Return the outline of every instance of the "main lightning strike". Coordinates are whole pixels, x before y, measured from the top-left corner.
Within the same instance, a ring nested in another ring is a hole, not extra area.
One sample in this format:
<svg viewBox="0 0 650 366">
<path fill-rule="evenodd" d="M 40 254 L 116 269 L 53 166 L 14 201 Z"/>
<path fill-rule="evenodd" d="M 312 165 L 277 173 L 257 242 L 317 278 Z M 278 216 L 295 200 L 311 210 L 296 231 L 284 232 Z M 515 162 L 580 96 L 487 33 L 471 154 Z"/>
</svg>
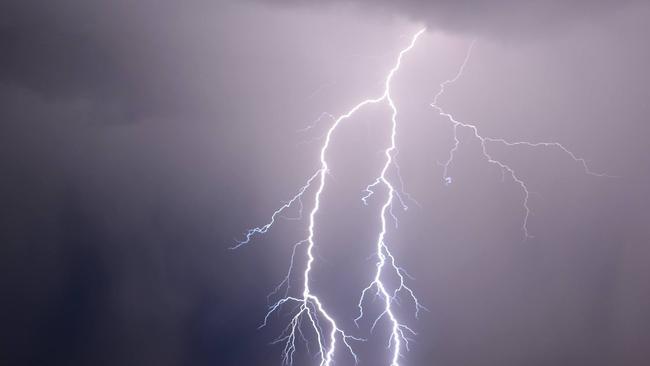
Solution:
<svg viewBox="0 0 650 366">
<path fill-rule="evenodd" d="M 387 214 L 392 214 L 391 207 L 396 196 L 405 209 L 406 205 L 387 175 L 389 169 L 393 166 L 399 169 L 394 160 L 396 150 L 397 116 L 397 108 L 392 98 L 390 86 L 394 76 L 401 66 L 403 56 L 413 48 L 425 29 L 421 29 L 412 38 L 408 46 L 400 52 L 394 65 L 390 70 L 385 80 L 383 93 L 379 97 L 366 99 L 353 107 L 346 113 L 336 118 L 325 135 L 325 139 L 320 151 L 320 167 L 307 181 L 292 198 L 274 212 L 267 224 L 249 230 L 242 241 L 232 248 L 238 248 L 251 242 L 254 236 L 266 233 L 283 213 L 297 203 L 302 213 L 302 200 L 306 193 L 312 186 L 316 184 L 313 207 L 309 214 L 308 234 L 306 239 L 294 244 L 289 270 L 286 276 L 271 294 L 277 293 L 282 286 L 286 286 L 285 297 L 271 305 L 264 319 L 262 326 L 266 325 L 270 315 L 287 303 L 296 303 L 298 307 L 295 314 L 276 342 L 284 342 L 283 358 L 284 364 L 292 364 L 296 348 L 296 340 L 298 336 L 306 341 L 301 322 L 306 319 L 315 336 L 321 366 L 329 366 L 333 363 L 337 340 L 341 340 L 356 362 L 358 358 L 349 341 L 362 339 L 349 335 L 340 328 L 336 321 L 325 309 L 319 297 L 312 292 L 310 278 L 314 257 L 316 216 L 319 210 L 329 168 L 326 156 L 332 137 L 338 126 L 364 107 L 385 102 L 391 110 L 391 135 L 390 144 L 384 152 L 386 159 L 381 171 L 375 182 L 367 187 L 368 194 L 361 199 L 365 202 L 374 193 L 373 189 L 381 184 L 387 188 L 388 193 L 380 212 L 381 227 L 376 244 L 377 269 L 372 281 L 362 292 L 359 302 L 359 316 L 355 320 L 355 324 L 363 315 L 363 301 L 367 292 L 373 288 L 377 288 L 377 294 L 381 296 L 384 304 L 383 311 L 373 323 L 373 328 L 382 317 L 389 317 L 392 332 L 387 345 L 392 349 L 392 359 L 391 366 L 397 366 L 403 344 L 408 349 L 408 338 L 404 332 L 414 333 L 412 329 L 400 322 L 394 312 L 392 305 L 401 291 L 406 291 L 415 303 L 416 313 L 422 307 L 412 291 L 405 283 L 406 272 L 398 266 L 385 241 L 387 229 Z M 289 284 L 297 248 L 302 245 L 306 245 L 306 266 L 303 276 L 303 289 L 301 297 L 288 296 Z M 382 281 L 382 275 L 387 265 L 396 273 L 400 281 L 399 286 L 392 291 Z M 321 323 L 323 319 L 330 327 L 328 335 Z"/>
</svg>

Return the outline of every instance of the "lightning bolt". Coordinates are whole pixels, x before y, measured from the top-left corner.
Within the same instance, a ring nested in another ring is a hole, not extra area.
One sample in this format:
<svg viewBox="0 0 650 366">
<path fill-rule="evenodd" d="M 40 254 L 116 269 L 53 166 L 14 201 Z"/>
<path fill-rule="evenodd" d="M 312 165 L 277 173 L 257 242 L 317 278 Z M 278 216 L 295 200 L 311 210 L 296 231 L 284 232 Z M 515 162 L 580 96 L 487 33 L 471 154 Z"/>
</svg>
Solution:
<svg viewBox="0 0 650 366">
<path fill-rule="evenodd" d="M 321 299 L 311 287 L 311 273 L 315 262 L 314 251 L 316 244 L 316 224 L 321 205 L 321 196 L 325 189 L 329 170 L 327 155 L 333 137 L 339 126 L 360 110 L 371 105 L 386 104 L 391 112 L 391 124 L 390 141 L 383 151 L 384 163 L 374 180 L 365 189 L 361 199 L 365 205 L 380 187 L 387 191 L 379 212 L 380 226 L 374 246 L 375 269 L 368 285 L 362 290 L 357 304 L 358 314 L 354 321 L 357 326 L 365 314 L 365 305 L 371 294 L 382 300 L 380 313 L 371 323 L 371 332 L 382 319 L 389 324 L 387 347 L 390 353 L 390 366 L 398 366 L 404 350 L 409 351 L 409 340 L 417 333 L 403 321 L 396 312 L 394 305 L 406 299 L 412 304 L 416 318 L 421 310 L 426 310 L 407 283 L 407 278 L 413 278 L 398 263 L 387 242 L 388 224 L 391 219 L 397 226 L 397 219 L 392 207 L 398 203 L 403 210 L 408 209 L 407 201 L 415 202 L 404 190 L 404 184 L 396 158 L 399 152 L 396 142 L 398 122 L 398 110 L 391 93 L 391 82 L 401 66 L 403 57 L 414 48 L 418 39 L 426 30 L 422 29 L 413 35 L 409 44 L 399 52 L 395 63 L 386 76 L 381 95 L 361 101 L 344 114 L 337 117 L 324 113 L 310 126 L 302 131 L 308 130 L 325 118 L 331 119 L 332 123 L 323 138 L 319 156 L 320 166 L 298 190 L 296 194 L 274 211 L 266 224 L 248 230 L 241 241 L 237 242 L 233 249 L 249 244 L 256 236 L 267 233 L 284 214 L 293 207 L 297 207 L 299 220 L 303 214 L 303 201 L 309 193 L 313 191 L 313 206 L 309 212 L 306 238 L 294 244 L 287 273 L 283 279 L 268 296 L 274 296 L 284 289 L 283 297 L 270 306 L 260 327 L 266 326 L 271 315 L 287 304 L 294 304 L 291 319 L 274 343 L 283 344 L 282 358 L 285 365 L 293 364 L 298 339 L 304 341 L 309 352 L 309 333 L 314 337 L 320 366 L 332 366 L 339 342 L 356 363 L 359 359 L 352 346 L 352 341 L 365 341 L 344 331 L 337 321 L 325 308 Z M 530 191 L 525 183 L 511 166 L 493 157 L 489 152 L 489 144 L 500 144 L 509 147 L 542 147 L 558 149 L 582 167 L 587 174 L 598 176 L 608 176 L 591 171 L 585 160 L 579 157 L 560 143 L 550 142 L 509 141 L 502 138 L 486 137 L 480 134 L 476 125 L 459 121 L 441 107 L 438 102 L 448 86 L 456 82 L 462 76 L 474 46 L 472 42 L 459 69 L 453 78 L 442 82 L 430 105 L 451 124 L 454 143 L 445 162 L 441 163 L 444 183 L 451 184 L 452 180 L 449 171 L 461 144 L 458 129 L 469 129 L 482 146 L 482 157 L 489 163 L 501 169 L 504 177 L 508 176 L 520 187 L 523 194 L 522 204 L 524 213 L 522 221 L 523 237 L 529 238 L 528 222 L 531 211 L 529 205 Z M 304 247 L 305 259 L 302 290 L 298 295 L 289 295 L 298 250 Z M 384 280 L 388 275 L 398 280 L 392 286 Z M 392 176 L 398 180 L 393 182 Z"/>
</svg>

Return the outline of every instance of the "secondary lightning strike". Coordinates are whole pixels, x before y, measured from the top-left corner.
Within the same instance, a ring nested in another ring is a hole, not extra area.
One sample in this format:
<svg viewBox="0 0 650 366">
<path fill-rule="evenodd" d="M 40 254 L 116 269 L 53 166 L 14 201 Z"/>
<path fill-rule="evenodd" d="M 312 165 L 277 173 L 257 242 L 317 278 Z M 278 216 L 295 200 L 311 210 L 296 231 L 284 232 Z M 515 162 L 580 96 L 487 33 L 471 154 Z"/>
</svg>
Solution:
<svg viewBox="0 0 650 366">
<path fill-rule="evenodd" d="M 444 117 L 451 123 L 452 127 L 454 143 L 450 150 L 448 159 L 442 164 L 443 168 L 443 180 L 447 185 L 452 183 L 452 179 L 449 174 L 449 169 L 458 150 L 461 142 L 458 136 L 458 127 L 470 129 L 474 137 L 479 140 L 483 157 L 490 163 L 499 167 L 504 175 L 508 174 L 515 183 L 520 186 L 524 196 L 522 203 L 523 203 L 524 215 L 522 223 L 522 230 L 523 234 L 526 239 L 534 237 L 530 234 L 528 227 L 528 223 L 531 212 L 529 205 L 529 201 L 531 193 L 526 184 L 518 175 L 512 167 L 505 163 L 492 157 L 489 151 L 487 143 L 499 143 L 505 146 L 512 147 L 520 146 L 535 147 L 548 147 L 557 148 L 567 155 L 575 162 L 579 164 L 586 174 L 601 177 L 614 177 L 609 175 L 600 173 L 595 173 L 589 168 L 585 159 L 579 157 L 560 143 L 556 142 L 538 142 L 520 141 L 512 142 L 502 138 L 496 138 L 486 137 L 480 134 L 476 125 L 469 123 L 456 120 L 453 115 L 447 112 L 438 104 L 438 100 L 444 93 L 446 87 L 456 82 L 462 75 L 470 58 L 475 42 L 474 40 L 470 45 L 463 61 L 457 72 L 453 78 L 443 81 L 440 85 L 439 91 L 436 93 L 430 106 L 437 110 L 440 115 Z"/>
<path fill-rule="evenodd" d="M 380 97 L 366 99 L 353 107 L 346 113 L 336 118 L 327 132 L 319 154 L 320 167 L 307 181 L 290 200 L 273 212 L 269 221 L 265 225 L 248 230 L 243 240 L 233 247 L 235 249 L 251 242 L 254 236 L 266 233 L 283 213 L 295 204 L 302 206 L 302 200 L 308 190 L 314 186 L 316 190 L 312 209 L 309 214 L 308 234 L 306 239 L 294 244 L 288 273 L 271 294 L 277 293 L 282 287 L 286 286 L 285 297 L 271 305 L 264 319 L 262 327 L 266 325 L 270 315 L 287 303 L 296 303 L 298 307 L 295 314 L 276 342 L 284 342 L 283 361 L 287 364 L 292 364 L 296 348 L 296 340 L 298 336 L 306 341 L 301 322 L 306 319 L 315 336 L 321 366 L 329 366 L 333 363 L 337 340 L 341 340 L 354 359 L 359 360 L 348 341 L 364 339 L 351 336 L 341 329 L 334 318 L 326 311 L 319 297 L 312 292 L 310 276 L 315 259 L 313 253 L 315 245 L 316 216 L 320 208 L 320 199 L 325 187 L 329 166 L 326 158 L 332 137 L 339 125 L 365 106 L 383 103 L 387 103 L 391 110 L 391 136 L 390 145 L 384 152 L 386 159 L 385 163 L 375 182 L 367 187 L 368 194 L 361 199 L 365 202 L 374 193 L 373 188 L 379 185 L 386 186 L 388 193 L 381 210 L 381 228 L 376 245 L 377 267 L 373 281 L 363 290 L 359 304 L 360 314 L 355 323 L 363 316 L 362 303 L 367 292 L 375 287 L 384 300 L 384 310 L 373 323 L 373 327 L 384 315 L 389 318 L 392 330 L 388 343 L 393 353 L 391 366 L 397 366 L 401 354 L 402 342 L 408 350 L 408 338 L 404 332 L 414 333 L 409 327 L 399 322 L 391 305 L 402 291 L 406 291 L 415 303 L 416 314 L 422 307 L 412 291 L 405 283 L 404 275 L 408 275 L 403 269 L 397 266 L 396 261 L 385 242 L 385 237 L 387 230 L 387 213 L 392 215 L 391 207 L 396 196 L 403 208 L 407 207 L 387 175 L 389 169 L 394 166 L 399 177 L 399 166 L 395 164 L 397 121 L 397 109 L 390 92 L 391 81 L 401 65 L 403 56 L 413 48 L 426 29 L 422 29 L 413 36 L 409 45 L 399 53 L 396 63 L 390 70 L 385 80 L 383 93 Z M 306 245 L 306 267 L 303 274 L 304 281 L 302 297 L 288 296 L 289 283 L 297 248 L 302 245 Z M 381 277 L 387 264 L 395 272 L 400 281 L 399 286 L 390 292 Z M 330 328 L 328 335 L 323 327 L 323 319 Z M 400 175 L 400 183 L 403 189 L 403 183 Z"/>
</svg>

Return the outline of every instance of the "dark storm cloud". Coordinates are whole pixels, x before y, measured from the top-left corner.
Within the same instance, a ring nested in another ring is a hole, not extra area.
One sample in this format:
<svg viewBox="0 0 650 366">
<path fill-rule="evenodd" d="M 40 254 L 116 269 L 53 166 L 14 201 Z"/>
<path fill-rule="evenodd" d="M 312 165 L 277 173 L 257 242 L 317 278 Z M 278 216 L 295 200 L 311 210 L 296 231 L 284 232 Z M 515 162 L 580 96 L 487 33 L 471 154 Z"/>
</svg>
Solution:
<svg viewBox="0 0 650 366">
<path fill-rule="evenodd" d="M 219 15 L 214 8 L 220 3 L 203 4 L 197 1 L 187 2 L 172 1 L 162 2 L 150 0 L 134 2 L 118 1 L 113 2 L 64 0 L 54 5 L 46 1 L 17 1 L 9 0 L 0 6 L 0 83 L 28 89 L 50 100 L 81 99 L 93 104 L 99 118 L 111 121 L 124 122 L 164 115 L 178 115 L 197 106 L 188 102 L 191 87 L 178 80 L 194 57 L 200 57 L 181 42 L 175 42 L 173 38 L 183 39 L 188 15 L 207 13 L 218 19 Z M 186 63 L 177 62 L 185 57 Z"/>
<path fill-rule="evenodd" d="M 53 99 L 74 98 L 103 99 L 110 102 L 126 91 L 125 82 L 116 60 L 116 47 L 110 42 L 113 31 L 98 24 L 98 16 L 79 8 L 72 12 L 74 2 L 67 1 L 61 2 L 54 7 L 48 7 L 46 2 L 35 1 L 19 2 L 10 1 L 3 3 L 0 18 L 0 83 L 33 90 L 46 97 Z"/>
<path fill-rule="evenodd" d="M 364 12 L 377 13 L 399 14 L 427 24 L 431 29 L 465 33 L 469 33 L 475 36 L 490 35 L 508 39 L 537 37 L 547 34 L 554 34 L 578 22 L 595 20 L 612 14 L 633 3 L 639 3 L 641 0 L 574 0 L 570 1 L 560 0 L 498 0 L 494 1 L 476 0 L 404 0 L 400 1 L 384 0 L 328 0 L 324 1 L 312 0 L 259 0 L 267 3 L 285 5 L 302 5 L 309 4 L 318 6 L 340 4 L 352 4 Z"/>
</svg>

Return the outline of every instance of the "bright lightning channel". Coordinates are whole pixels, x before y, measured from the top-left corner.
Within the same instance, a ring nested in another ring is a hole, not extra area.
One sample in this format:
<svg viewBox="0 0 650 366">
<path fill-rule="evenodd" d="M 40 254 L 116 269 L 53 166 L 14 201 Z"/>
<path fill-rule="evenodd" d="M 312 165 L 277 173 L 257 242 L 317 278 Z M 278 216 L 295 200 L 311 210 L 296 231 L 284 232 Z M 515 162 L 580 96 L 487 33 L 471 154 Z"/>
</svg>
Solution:
<svg viewBox="0 0 650 366">
<path fill-rule="evenodd" d="M 388 319 L 390 330 L 387 347 L 390 351 L 390 366 L 398 366 L 404 349 L 408 351 L 410 337 L 416 334 L 410 327 L 400 320 L 392 307 L 403 294 L 412 302 L 416 318 L 424 307 L 407 284 L 406 277 L 412 277 L 399 266 L 386 241 L 389 217 L 397 224 L 397 220 L 393 212 L 393 206 L 396 200 L 403 209 L 408 209 L 405 198 L 416 203 L 403 189 L 404 185 L 396 159 L 398 152 L 396 143 L 398 110 L 391 95 L 391 83 L 396 72 L 400 69 L 403 57 L 414 48 L 417 40 L 427 29 L 421 29 L 412 37 L 408 46 L 401 50 L 394 65 L 389 71 L 385 80 L 383 92 L 380 96 L 364 100 L 337 118 L 324 112 L 312 125 L 300 131 L 308 130 L 326 117 L 334 121 L 324 137 L 319 156 L 320 166 L 307 180 L 294 196 L 276 210 L 265 225 L 249 229 L 242 240 L 231 248 L 235 249 L 250 243 L 255 236 L 267 233 L 286 210 L 297 205 L 300 219 L 303 212 L 303 200 L 309 191 L 315 186 L 313 205 L 308 217 L 308 234 L 306 238 L 294 244 L 287 274 L 271 293 L 269 297 L 285 289 L 283 297 L 271 305 L 260 328 L 266 326 L 270 316 L 284 305 L 290 303 L 296 304 L 295 313 L 281 334 L 273 343 L 284 343 L 282 355 L 283 364 L 293 365 L 298 337 L 310 348 L 305 331 L 310 330 L 315 338 L 321 366 L 332 366 L 337 349 L 338 340 L 357 363 L 359 359 L 352 346 L 350 341 L 365 341 L 344 331 L 330 313 L 326 311 L 320 298 L 312 291 L 310 277 L 314 261 L 316 221 L 329 169 L 327 154 L 333 135 L 341 123 L 350 118 L 358 111 L 367 106 L 384 103 L 391 109 L 391 125 L 390 144 L 384 150 L 385 161 L 375 180 L 367 186 L 361 199 L 364 205 L 381 185 L 388 191 L 380 211 L 380 228 L 375 245 L 376 269 L 369 284 L 362 290 L 358 303 L 358 315 L 354 320 L 356 325 L 364 316 L 364 304 L 371 291 L 384 302 L 382 310 L 372 323 L 371 330 L 383 319 Z M 482 155 L 488 162 L 500 168 L 504 176 L 508 175 L 522 189 L 524 214 L 522 228 L 525 239 L 532 237 L 528 229 L 528 221 L 531 211 L 529 206 L 530 190 L 512 167 L 489 154 L 488 143 L 496 143 L 511 147 L 545 147 L 559 149 L 582 167 L 586 174 L 597 176 L 609 176 L 591 171 L 585 160 L 579 157 L 560 143 L 550 142 L 509 141 L 502 138 L 492 138 L 481 135 L 474 124 L 458 121 L 438 104 L 438 100 L 445 93 L 445 88 L 460 78 L 469 60 L 474 46 L 473 41 L 458 71 L 453 78 L 442 82 L 430 106 L 452 124 L 454 144 L 450 149 L 448 159 L 442 164 L 444 184 L 451 184 L 452 179 L 448 172 L 461 143 L 458 133 L 459 128 L 469 129 L 482 146 Z M 303 275 L 303 288 L 300 296 L 289 296 L 290 284 L 298 248 L 306 245 L 306 260 Z M 398 280 L 398 284 L 392 288 L 381 279 L 387 274 L 393 274 Z M 389 176 L 391 167 L 398 178 L 399 190 Z M 305 330 L 303 322 L 308 323 Z"/>
<path fill-rule="evenodd" d="M 286 286 L 285 296 L 271 306 L 264 319 L 262 326 L 266 325 L 270 315 L 288 303 L 294 303 L 298 305 L 296 313 L 275 343 L 284 342 L 283 362 L 289 365 L 293 363 L 298 336 L 306 341 L 301 322 L 307 320 L 309 328 L 315 336 L 321 366 L 331 366 L 336 352 L 337 340 L 340 340 L 356 362 L 358 358 L 349 341 L 362 339 L 350 335 L 340 328 L 336 321 L 325 309 L 320 299 L 311 289 L 310 274 L 315 259 L 313 253 L 316 244 L 315 235 L 316 217 L 320 209 L 321 197 L 329 170 L 327 155 L 331 140 L 338 126 L 364 107 L 385 102 L 391 109 L 391 135 L 390 144 L 384 152 L 386 158 L 385 163 L 374 183 L 368 186 L 366 190 L 367 194 L 362 198 L 364 203 L 373 194 L 376 187 L 382 184 L 389 191 L 381 209 L 381 227 L 376 244 L 376 271 L 372 282 L 363 290 L 359 304 L 359 316 L 355 319 L 356 323 L 363 315 L 363 308 L 362 304 L 367 292 L 374 288 L 382 298 L 384 305 L 383 311 L 373 323 L 373 328 L 383 316 L 389 319 L 391 326 L 391 334 L 387 346 L 392 349 L 392 359 L 391 366 L 398 366 L 398 362 L 403 346 L 408 349 L 408 338 L 406 333 L 414 334 L 413 330 L 399 321 L 393 309 L 392 305 L 399 293 L 405 291 L 411 296 L 415 304 L 416 312 L 422 307 L 412 291 L 405 283 L 406 272 L 398 266 L 385 241 L 387 226 L 387 214 L 392 214 L 391 207 L 396 196 L 403 207 L 407 207 L 386 174 L 394 163 L 394 155 L 396 151 L 397 115 L 398 111 L 391 94 L 391 83 L 395 74 L 400 68 L 404 55 L 414 47 L 418 39 L 426 30 L 422 29 L 413 36 L 409 45 L 400 52 L 394 65 L 390 70 L 385 80 L 383 93 L 379 97 L 366 99 L 353 107 L 346 113 L 335 119 L 325 136 L 325 140 L 320 151 L 320 167 L 307 181 L 290 200 L 276 210 L 265 225 L 251 229 L 246 233 L 245 238 L 232 248 L 238 248 L 249 243 L 255 235 L 267 233 L 284 211 L 296 204 L 302 209 L 302 200 L 309 188 L 316 184 L 313 207 L 309 214 L 308 237 L 294 245 L 288 273 L 272 294 L 278 292 L 282 286 Z M 302 296 L 288 296 L 289 284 L 297 249 L 300 245 L 306 245 L 306 267 L 303 274 L 304 280 Z M 400 280 L 399 286 L 392 291 L 383 283 L 381 278 L 387 266 L 395 272 Z M 323 327 L 323 321 L 329 326 L 329 333 Z"/>
</svg>

